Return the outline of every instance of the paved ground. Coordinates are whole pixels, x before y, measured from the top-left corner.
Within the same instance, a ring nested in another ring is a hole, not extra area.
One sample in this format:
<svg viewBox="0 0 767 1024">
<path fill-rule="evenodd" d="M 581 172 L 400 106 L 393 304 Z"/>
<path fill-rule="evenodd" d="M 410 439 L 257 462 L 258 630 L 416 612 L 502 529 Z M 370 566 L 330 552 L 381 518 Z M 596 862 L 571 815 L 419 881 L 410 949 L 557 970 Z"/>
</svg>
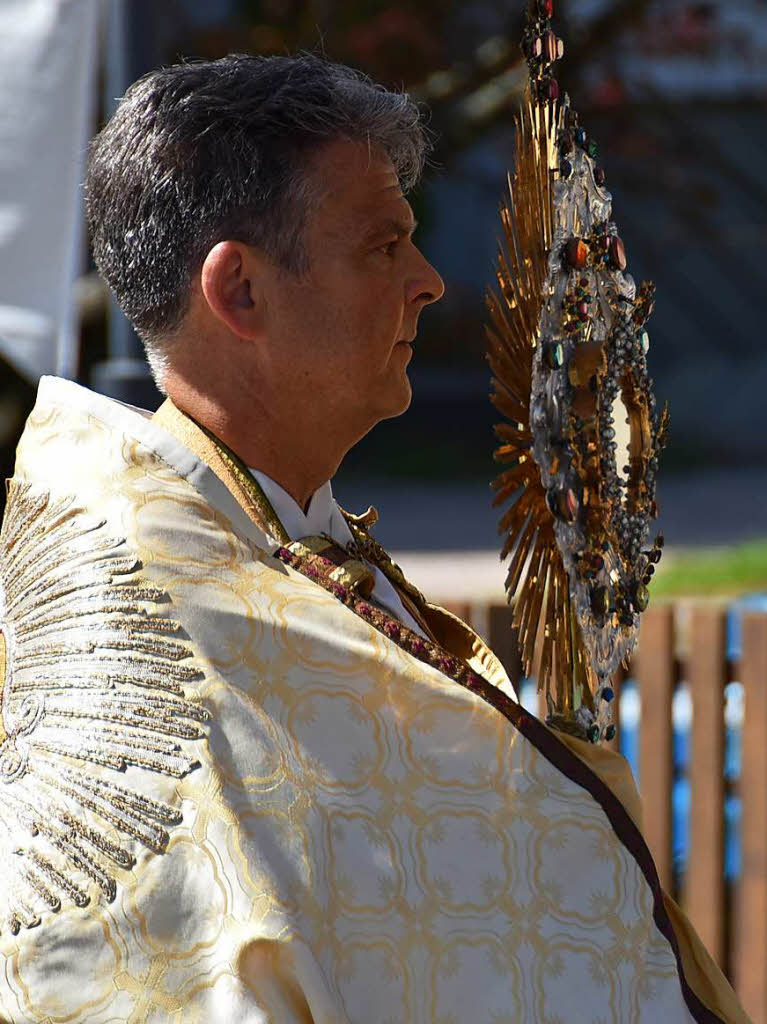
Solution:
<svg viewBox="0 0 767 1024">
<path fill-rule="evenodd" d="M 500 547 L 496 533 L 497 511 L 490 507 L 490 490 L 480 484 L 425 486 L 341 477 L 335 487 L 336 496 L 343 506 L 355 512 L 374 503 L 381 516 L 375 533 L 419 586 L 435 600 L 489 600 L 503 597 L 504 570 L 497 557 Z M 661 510 L 660 527 L 664 530 L 668 545 L 672 548 L 732 544 L 755 537 L 767 537 L 767 466 L 746 470 L 717 470 L 708 473 L 662 478 L 659 490 Z"/>
</svg>

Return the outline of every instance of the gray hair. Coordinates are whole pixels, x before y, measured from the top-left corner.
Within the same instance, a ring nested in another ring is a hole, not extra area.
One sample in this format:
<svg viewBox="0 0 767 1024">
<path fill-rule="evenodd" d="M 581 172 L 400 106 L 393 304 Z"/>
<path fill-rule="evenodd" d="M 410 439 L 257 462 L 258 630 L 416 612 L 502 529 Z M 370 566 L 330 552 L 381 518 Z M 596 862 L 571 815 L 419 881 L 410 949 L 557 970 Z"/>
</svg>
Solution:
<svg viewBox="0 0 767 1024">
<path fill-rule="evenodd" d="M 274 263 L 298 275 L 308 268 L 302 233 L 313 196 L 309 168 L 313 155 L 325 144 L 344 139 L 381 147 L 390 158 L 405 192 L 418 183 L 429 142 L 417 107 L 407 94 L 388 91 L 357 71 L 308 53 L 293 57 L 233 55 L 214 61 L 185 63 L 154 71 L 132 85 L 91 147 L 85 185 L 87 213 L 96 265 L 144 342 L 157 377 L 164 363 L 164 344 L 177 332 L 187 312 L 192 278 L 215 243 L 230 238 L 261 248 Z"/>
</svg>

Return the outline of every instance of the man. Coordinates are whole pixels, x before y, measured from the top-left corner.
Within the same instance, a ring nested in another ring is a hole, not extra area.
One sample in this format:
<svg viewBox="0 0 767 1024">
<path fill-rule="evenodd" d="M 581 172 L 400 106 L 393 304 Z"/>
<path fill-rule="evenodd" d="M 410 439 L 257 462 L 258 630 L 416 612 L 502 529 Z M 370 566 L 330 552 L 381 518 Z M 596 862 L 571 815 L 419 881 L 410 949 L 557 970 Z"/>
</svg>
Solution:
<svg viewBox="0 0 767 1024">
<path fill-rule="evenodd" d="M 636 797 L 621 759 L 554 733 L 522 711 L 498 660 L 463 623 L 422 599 L 368 532 L 374 515 L 350 516 L 336 506 L 328 483 L 348 449 L 381 419 L 401 413 L 411 400 L 407 371 L 420 312 L 443 293 L 442 281 L 413 243 L 415 224 L 405 193 L 422 169 L 426 141 L 414 104 L 320 58 L 230 58 L 156 71 L 131 88 L 92 150 L 86 193 L 97 263 L 146 345 L 153 373 L 169 399 L 153 418 L 62 381 L 44 381 L 20 448 L 2 539 L 3 730 L 0 734 L 0 864 L 9 882 L 0 898 L 0 1015 L 6 1021 L 306 1022 L 746 1020 L 729 988 L 661 887 L 639 829 Z"/>
</svg>

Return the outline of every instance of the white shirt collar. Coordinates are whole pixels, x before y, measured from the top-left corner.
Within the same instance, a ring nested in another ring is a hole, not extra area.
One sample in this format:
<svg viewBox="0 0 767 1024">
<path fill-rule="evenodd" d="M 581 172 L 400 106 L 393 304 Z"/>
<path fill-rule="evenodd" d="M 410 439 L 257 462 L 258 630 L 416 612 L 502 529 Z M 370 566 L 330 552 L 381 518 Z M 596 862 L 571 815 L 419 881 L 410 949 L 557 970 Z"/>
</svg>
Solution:
<svg viewBox="0 0 767 1024">
<path fill-rule="evenodd" d="M 299 540 L 305 537 L 327 534 L 344 548 L 354 539 L 342 512 L 333 497 L 330 481 L 322 485 L 313 495 L 305 512 L 284 488 L 263 472 L 251 468 L 250 472 L 259 484 L 286 532 L 292 540 Z M 426 635 L 404 606 L 394 587 L 378 567 L 373 566 L 375 581 L 373 597 L 392 614 L 422 636 Z"/>
<path fill-rule="evenodd" d="M 325 482 L 312 496 L 305 513 L 292 496 L 279 484 L 260 470 L 249 469 L 259 484 L 285 530 L 293 541 L 308 536 L 326 534 L 344 546 L 352 539 L 350 531 L 334 498 L 330 481 Z"/>
</svg>

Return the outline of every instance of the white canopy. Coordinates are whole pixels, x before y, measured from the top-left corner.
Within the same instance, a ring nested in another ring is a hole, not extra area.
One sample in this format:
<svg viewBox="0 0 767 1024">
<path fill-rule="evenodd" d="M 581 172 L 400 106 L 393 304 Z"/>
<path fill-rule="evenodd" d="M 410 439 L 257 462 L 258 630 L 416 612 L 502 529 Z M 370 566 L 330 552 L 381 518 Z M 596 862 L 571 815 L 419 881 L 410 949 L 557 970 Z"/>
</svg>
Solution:
<svg viewBox="0 0 767 1024">
<path fill-rule="evenodd" d="M 0 7 L 0 353 L 25 376 L 34 382 L 41 374 L 54 372 L 71 377 L 76 370 L 77 354 L 72 282 L 80 271 L 83 253 L 82 180 L 87 140 L 92 131 L 94 76 L 98 56 L 99 0 L 2 0 Z"/>
</svg>

